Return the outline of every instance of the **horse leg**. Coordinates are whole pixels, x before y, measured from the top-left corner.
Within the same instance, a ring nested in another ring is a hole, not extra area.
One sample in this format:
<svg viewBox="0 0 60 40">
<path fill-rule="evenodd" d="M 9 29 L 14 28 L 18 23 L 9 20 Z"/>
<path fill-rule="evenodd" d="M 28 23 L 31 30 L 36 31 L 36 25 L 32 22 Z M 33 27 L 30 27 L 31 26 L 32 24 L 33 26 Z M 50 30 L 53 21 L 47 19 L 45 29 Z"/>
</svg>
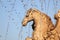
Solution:
<svg viewBox="0 0 60 40">
<path fill-rule="evenodd" d="M 31 40 L 33 39 L 28 37 L 24 40 Z"/>
</svg>

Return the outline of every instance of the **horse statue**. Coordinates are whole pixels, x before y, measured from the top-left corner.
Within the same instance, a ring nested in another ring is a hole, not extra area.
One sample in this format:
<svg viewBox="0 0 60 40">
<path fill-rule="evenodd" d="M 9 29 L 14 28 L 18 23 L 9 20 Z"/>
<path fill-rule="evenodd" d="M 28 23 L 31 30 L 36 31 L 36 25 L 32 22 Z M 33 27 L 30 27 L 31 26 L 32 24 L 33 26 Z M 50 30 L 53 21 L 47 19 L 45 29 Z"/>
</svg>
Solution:
<svg viewBox="0 0 60 40">
<path fill-rule="evenodd" d="M 50 37 L 54 40 L 60 40 L 60 9 L 57 14 L 54 15 L 55 20 L 56 18 L 56 22 L 55 29 L 51 31 L 50 30 L 51 34 L 55 37 Z M 51 39 L 50 38 L 50 40 L 51 40 Z"/>
<path fill-rule="evenodd" d="M 56 25 L 55 26 L 57 27 L 53 30 L 56 30 L 58 33 L 60 37 L 60 9 L 56 15 L 55 13 L 55 18 L 57 21 L 56 20 Z"/>
<path fill-rule="evenodd" d="M 33 21 L 33 25 L 32 26 L 33 30 L 32 37 L 31 38 L 27 37 L 26 40 L 46 40 L 44 39 L 48 36 L 48 32 L 52 31 L 55 27 L 54 26 L 49 16 L 48 17 L 45 13 L 41 12 L 38 10 L 34 8 L 30 8 L 27 12 L 27 13 L 25 17 L 22 22 L 22 25 L 25 26 L 26 26 L 28 22 Z"/>
</svg>

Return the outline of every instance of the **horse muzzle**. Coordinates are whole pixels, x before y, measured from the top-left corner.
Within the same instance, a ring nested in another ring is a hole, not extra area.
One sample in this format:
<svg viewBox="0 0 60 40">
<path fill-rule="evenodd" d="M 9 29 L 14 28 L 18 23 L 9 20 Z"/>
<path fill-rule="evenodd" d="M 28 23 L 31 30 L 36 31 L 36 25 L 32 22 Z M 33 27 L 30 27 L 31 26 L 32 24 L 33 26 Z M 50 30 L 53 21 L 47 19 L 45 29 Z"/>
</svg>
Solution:
<svg viewBox="0 0 60 40">
<path fill-rule="evenodd" d="M 26 26 L 27 24 L 26 20 L 25 22 L 24 20 L 22 23 L 23 26 Z"/>
</svg>

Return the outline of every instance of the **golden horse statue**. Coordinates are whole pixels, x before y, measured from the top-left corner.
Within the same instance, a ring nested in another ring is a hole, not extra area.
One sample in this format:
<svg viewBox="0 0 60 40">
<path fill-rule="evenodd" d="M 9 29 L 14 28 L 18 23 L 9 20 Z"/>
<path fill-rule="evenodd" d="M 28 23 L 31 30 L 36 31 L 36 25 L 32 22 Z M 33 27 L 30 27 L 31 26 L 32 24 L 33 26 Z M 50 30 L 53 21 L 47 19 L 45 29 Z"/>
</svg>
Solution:
<svg viewBox="0 0 60 40">
<path fill-rule="evenodd" d="M 53 40 L 60 40 L 60 10 L 58 10 L 58 13 L 54 15 L 54 17 L 56 20 L 56 22 L 55 29 L 50 32 L 52 33 L 54 37 L 51 37 L 55 39 Z"/>
<path fill-rule="evenodd" d="M 55 20 L 56 18 L 56 23 L 55 27 L 51 32 L 50 30 L 51 35 L 45 40 L 60 40 L 60 9 L 57 14 L 54 15 Z"/>
<path fill-rule="evenodd" d="M 50 36 L 51 34 L 50 33 L 52 33 L 53 30 L 56 28 L 54 26 L 51 20 L 51 18 L 48 16 L 45 13 L 41 12 L 38 10 L 37 9 L 31 8 L 27 11 L 27 14 L 24 19 L 24 18 L 22 23 L 23 26 L 26 26 L 28 22 L 33 21 L 32 29 L 33 28 L 33 33 L 32 33 L 32 37 L 31 38 L 28 38 L 27 36 L 26 40 L 49 40 L 50 39 Z M 48 37 L 48 38 L 47 37 Z M 47 39 L 46 39 L 47 38 Z"/>
</svg>

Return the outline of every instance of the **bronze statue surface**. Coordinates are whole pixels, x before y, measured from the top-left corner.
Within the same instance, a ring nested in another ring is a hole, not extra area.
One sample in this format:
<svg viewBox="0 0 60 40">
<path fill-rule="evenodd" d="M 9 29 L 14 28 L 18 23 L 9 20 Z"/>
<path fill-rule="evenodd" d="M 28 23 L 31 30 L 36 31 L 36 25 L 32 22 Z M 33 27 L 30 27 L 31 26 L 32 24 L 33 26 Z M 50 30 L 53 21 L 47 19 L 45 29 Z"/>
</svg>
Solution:
<svg viewBox="0 0 60 40">
<path fill-rule="evenodd" d="M 28 22 L 33 21 L 32 27 L 33 31 L 32 36 L 31 38 L 27 37 L 26 40 L 59 40 L 60 36 L 60 24 L 59 26 L 60 20 L 60 11 L 57 12 L 59 13 L 54 15 L 56 16 L 54 16 L 56 20 L 56 24 L 54 28 L 54 24 L 52 22 L 50 17 L 44 13 L 34 8 L 30 8 L 27 12 L 27 13 L 24 19 L 23 20 L 22 25 L 25 26 L 26 26 Z"/>
</svg>

